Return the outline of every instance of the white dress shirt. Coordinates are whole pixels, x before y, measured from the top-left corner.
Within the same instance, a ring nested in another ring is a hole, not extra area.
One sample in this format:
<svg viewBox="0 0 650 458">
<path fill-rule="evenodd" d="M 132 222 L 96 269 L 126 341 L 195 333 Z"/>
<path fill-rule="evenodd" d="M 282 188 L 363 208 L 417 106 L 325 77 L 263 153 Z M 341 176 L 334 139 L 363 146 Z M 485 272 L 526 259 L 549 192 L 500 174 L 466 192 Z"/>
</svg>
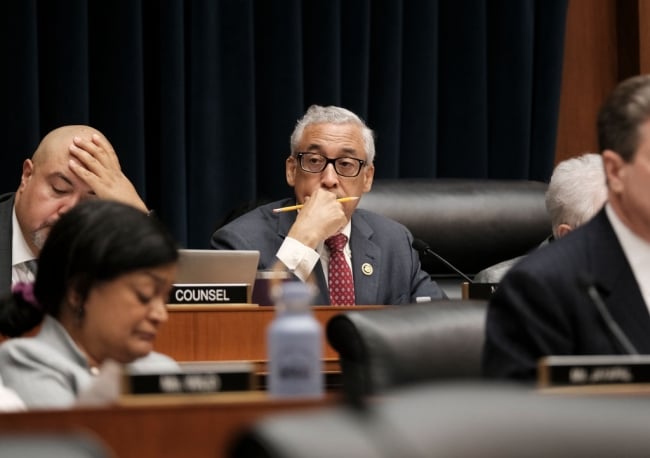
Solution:
<svg viewBox="0 0 650 458">
<path fill-rule="evenodd" d="M 641 238 L 631 231 L 621 220 L 608 203 L 606 206 L 606 212 L 611 224 L 624 252 L 641 292 L 644 301 L 650 312 L 650 243 Z"/>
<path fill-rule="evenodd" d="M 324 242 L 320 242 L 315 250 L 290 237 L 286 237 L 276 255 L 278 259 L 284 263 L 287 268 L 303 281 L 306 281 L 317 263 L 320 259 L 325 277 L 327 283 L 329 260 L 330 255 L 329 251 L 325 246 Z M 351 254 L 350 243 L 351 223 L 349 220 L 346 226 L 340 231 L 348 237 L 344 252 L 347 263 L 351 266 Z"/>
<path fill-rule="evenodd" d="M 32 283 L 35 278 L 34 273 L 29 269 L 25 263 L 28 261 L 36 259 L 24 238 L 15 213 L 15 206 L 12 212 L 12 288 L 16 283 L 21 282 Z"/>
</svg>

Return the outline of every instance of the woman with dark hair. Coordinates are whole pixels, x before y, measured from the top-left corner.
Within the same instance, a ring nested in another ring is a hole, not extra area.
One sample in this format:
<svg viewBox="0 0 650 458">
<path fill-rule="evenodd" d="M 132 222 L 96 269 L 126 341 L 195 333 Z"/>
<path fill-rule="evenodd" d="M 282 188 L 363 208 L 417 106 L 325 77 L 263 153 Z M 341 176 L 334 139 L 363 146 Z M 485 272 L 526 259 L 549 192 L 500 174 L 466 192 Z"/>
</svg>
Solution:
<svg viewBox="0 0 650 458">
<path fill-rule="evenodd" d="M 78 395 L 90 386 L 101 365 L 110 360 L 141 370 L 146 366 L 160 370 L 175 370 L 179 367 L 172 359 L 152 351 L 159 326 L 167 320 L 167 301 L 176 273 L 178 255 L 177 244 L 159 221 L 130 206 L 112 201 L 94 200 L 79 204 L 60 218 L 51 231 L 39 257 L 35 284 L 18 284 L 10 297 L 0 304 L 0 334 L 18 337 L 41 323 L 41 328 L 37 336 L 9 339 L 0 345 L 0 374 L 6 386 L 16 391 L 28 407 L 62 407 L 74 404 Z"/>
</svg>

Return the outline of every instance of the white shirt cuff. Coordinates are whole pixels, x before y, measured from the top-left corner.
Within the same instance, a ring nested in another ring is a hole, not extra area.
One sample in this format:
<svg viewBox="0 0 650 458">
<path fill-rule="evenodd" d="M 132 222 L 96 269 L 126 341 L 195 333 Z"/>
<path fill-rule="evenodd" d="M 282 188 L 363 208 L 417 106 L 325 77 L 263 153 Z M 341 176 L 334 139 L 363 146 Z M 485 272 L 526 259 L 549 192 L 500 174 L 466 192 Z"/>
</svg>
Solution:
<svg viewBox="0 0 650 458">
<path fill-rule="evenodd" d="M 311 248 L 292 238 L 286 237 L 276 255 L 279 260 L 291 271 L 299 278 L 303 281 L 307 280 L 320 258 L 319 253 Z"/>
</svg>

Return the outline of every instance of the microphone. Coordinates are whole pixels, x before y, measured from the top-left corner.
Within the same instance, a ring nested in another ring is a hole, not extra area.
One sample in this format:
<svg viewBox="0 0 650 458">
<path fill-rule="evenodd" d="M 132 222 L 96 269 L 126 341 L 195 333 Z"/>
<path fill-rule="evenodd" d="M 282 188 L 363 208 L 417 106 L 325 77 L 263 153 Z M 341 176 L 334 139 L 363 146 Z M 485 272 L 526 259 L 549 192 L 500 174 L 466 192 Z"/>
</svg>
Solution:
<svg viewBox="0 0 650 458">
<path fill-rule="evenodd" d="M 601 295 L 595 286 L 591 277 L 587 274 L 583 272 L 578 277 L 578 281 L 596 307 L 601 317 L 610 331 L 614 336 L 625 352 L 630 355 L 638 355 L 639 353 L 610 314 Z"/>
<path fill-rule="evenodd" d="M 414 239 L 412 243 L 412 247 L 417 251 L 432 255 L 442 262 L 456 273 L 464 279 L 470 284 L 475 283 L 470 278 L 449 262 L 441 256 L 432 250 L 429 245 L 425 242 L 419 239 Z"/>
</svg>

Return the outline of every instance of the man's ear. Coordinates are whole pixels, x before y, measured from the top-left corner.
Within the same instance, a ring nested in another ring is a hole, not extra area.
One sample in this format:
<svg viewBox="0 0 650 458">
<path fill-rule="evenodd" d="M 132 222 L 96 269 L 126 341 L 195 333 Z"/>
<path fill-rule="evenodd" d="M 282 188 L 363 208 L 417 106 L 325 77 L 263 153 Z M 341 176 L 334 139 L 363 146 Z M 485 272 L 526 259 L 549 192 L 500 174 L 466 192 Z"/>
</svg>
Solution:
<svg viewBox="0 0 650 458">
<path fill-rule="evenodd" d="M 374 179 L 374 173 L 375 169 L 373 164 L 367 166 L 363 172 L 364 178 L 364 183 L 363 192 L 366 193 L 370 191 L 371 190 Z"/>
<path fill-rule="evenodd" d="M 297 161 L 295 157 L 289 156 L 285 162 L 285 170 L 286 180 L 289 186 L 293 187 L 295 184 L 295 179 L 297 168 Z"/>
<path fill-rule="evenodd" d="M 34 171 L 34 162 L 30 159 L 26 159 L 23 163 L 22 170 L 21 180 L 20 184 L 19 189 L 24 189 L 27 184 L 33 175 Z"/>
<path fill-rule="evenodd" d="M 573 229 L 569 224 L 563 223 L 559 225 L 558 226 L 556 230 L 556 231 L 559 238 L 563 237 L 567 234 Z"/>
<path fill-rule="evenodd" d="M 607 181 L 608 187 L 612 192 L 618 193 L 622 192 L 624 185 L 624 177 L 627 172 L 626 163 L 620 155 L 612 150 L 605 150 L 602 154 L 603 165 Z"/>
</svg>

